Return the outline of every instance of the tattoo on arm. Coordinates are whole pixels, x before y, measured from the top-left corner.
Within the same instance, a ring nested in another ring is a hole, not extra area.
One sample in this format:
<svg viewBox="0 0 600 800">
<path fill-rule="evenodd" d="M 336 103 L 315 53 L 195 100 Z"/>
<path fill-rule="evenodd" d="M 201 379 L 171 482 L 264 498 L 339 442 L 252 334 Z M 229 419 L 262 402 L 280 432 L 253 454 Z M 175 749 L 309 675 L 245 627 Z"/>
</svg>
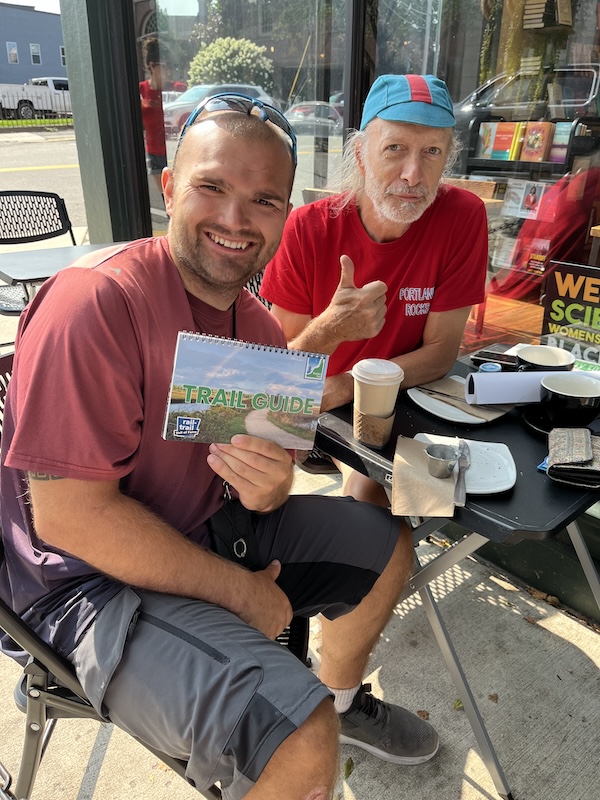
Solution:
<svg viewBox="0 0 600 800">
<path fill-rule="evenodd" d="M 64 478 L 61 476 L 57 476 L 44 473 L 36 472 L 29 472 L 28 475 L 30 480 L 47 481 L 57 480 L 61 480 Z"/>
</svg>

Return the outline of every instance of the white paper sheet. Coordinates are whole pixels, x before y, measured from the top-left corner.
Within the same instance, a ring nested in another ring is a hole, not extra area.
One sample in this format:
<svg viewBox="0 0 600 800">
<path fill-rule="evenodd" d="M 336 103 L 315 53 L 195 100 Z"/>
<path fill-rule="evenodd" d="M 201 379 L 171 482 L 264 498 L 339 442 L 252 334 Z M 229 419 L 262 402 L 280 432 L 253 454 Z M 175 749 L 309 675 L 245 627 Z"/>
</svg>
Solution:
<svg viewBox="0 0 600 800">
<path fill-rule="evenodd" d="M 514 403 L 527 403 L 540 402 L 542 389 L 541 384 L 542 378 L 546 376 L 556 374 L 556 371 L 525 371 L 521 372 L 510 372 L 490 373 L 480 372 L 468 374 L 465 385 L 465 400 L 470 404 L 488 405 Z M 573 372 L 600 380 L 600 373 L 587 372 L 574 370 Z"/>
</svg>

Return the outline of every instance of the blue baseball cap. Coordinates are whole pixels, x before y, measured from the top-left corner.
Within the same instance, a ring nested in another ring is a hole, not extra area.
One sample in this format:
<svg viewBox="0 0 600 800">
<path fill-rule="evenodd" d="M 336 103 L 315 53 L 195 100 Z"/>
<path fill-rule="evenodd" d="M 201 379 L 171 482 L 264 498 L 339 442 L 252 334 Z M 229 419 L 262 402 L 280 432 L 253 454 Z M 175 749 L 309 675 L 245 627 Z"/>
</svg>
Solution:
<svg viewBox="0 0 600 800">
<path fill-rule="evenodd" d="M 364 104 L 360 130 L 364 130 L 369 123 L 376 117 L 388 120 L 442 128 L 454 127 L 456 122 L 453 112 L 453 105 L 446 84 L 440 79 L 432 75 L 388 75 L 379 76 L 372 85 Z"/>
</svg>

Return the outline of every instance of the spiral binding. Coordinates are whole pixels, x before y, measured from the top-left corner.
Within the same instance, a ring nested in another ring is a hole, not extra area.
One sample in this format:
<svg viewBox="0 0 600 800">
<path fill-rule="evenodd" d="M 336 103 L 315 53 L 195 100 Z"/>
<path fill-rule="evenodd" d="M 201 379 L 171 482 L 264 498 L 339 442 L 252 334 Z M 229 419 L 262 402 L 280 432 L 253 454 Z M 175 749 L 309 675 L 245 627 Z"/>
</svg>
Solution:
<svg viewBox="0 0 600 800">
<path fill-rule="evenodd" d="M 209 334 L 186 331 L 181 331 L 179 335 L 185 340 L 198 341 L 209 341 L 224 346 L 232 346 L 266 352 L 273 353 L 278 353 L 303 357 L 307 356 L 322 357 L 324 354 L 280 347 L 265 344 L 249 342 L 245 340 L 227 338 Z"/>
</svg>

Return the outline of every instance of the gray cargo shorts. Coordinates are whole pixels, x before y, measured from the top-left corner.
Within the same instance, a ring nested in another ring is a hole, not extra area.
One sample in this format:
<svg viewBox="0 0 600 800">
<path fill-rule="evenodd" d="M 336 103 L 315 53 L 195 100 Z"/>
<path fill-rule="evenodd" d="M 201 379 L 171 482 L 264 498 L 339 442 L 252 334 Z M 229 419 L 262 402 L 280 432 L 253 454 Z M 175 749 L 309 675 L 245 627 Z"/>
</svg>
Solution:
<svg viewBox="0 0 600 800">
<path fill-rule="evenodd" d="M 121 728 L 159 750 L 188 762 L 186 777 L 200 791 L 219 780 L 225 800 L 240 800 L 253 786 L 278 746 L 295 731 L 330 693 L 317 677 L 282 645 L 271 640 L 225 609 L 200 601 L 126 587 L 104 607 L 71 656 L 78 675 L 94 706 Z M 264 568 L 276 557 L 283 563 L 278 583 L 288 595 L 295 612 L 308 616 L 321 612 L 332 618 L 351 610 L 368 593 L 391 556 L 398 537 L 398 521 L 380 507 L 347 499 L 316 496 L 292 496 L 281 509 L 258 517 L 256 535 Z"/>
</svg>

